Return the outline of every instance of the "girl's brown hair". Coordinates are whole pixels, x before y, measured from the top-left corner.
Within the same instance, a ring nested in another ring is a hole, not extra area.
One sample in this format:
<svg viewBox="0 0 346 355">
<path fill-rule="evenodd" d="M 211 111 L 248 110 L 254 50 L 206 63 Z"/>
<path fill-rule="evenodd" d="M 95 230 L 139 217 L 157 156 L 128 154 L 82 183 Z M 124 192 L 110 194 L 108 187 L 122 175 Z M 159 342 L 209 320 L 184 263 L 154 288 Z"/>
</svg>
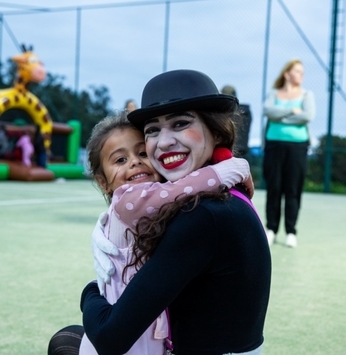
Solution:
<svg viewBox="0 0 346 355">
<path fill-rule="evenodd" d="M 95 125 L 92 131 L 86 147 L 88 158 L 88 168 L 87 175 L 93 178 L 97 183 L 97 176 L 102 177 L 106 182 L 107 180 L 102 166 L 101 159 L 101 152 L 104 145 L 109 136 L 111 135 L 113 130 L 118 129 L 132 129 L 137 130 L 128 120 L 125 111 L 121 111 L 112 116 L 108 116 L 103 119 Z M 107 203 L 110 204 L 111 202 L 112 194 L 110 193 L 107 194 L 102 187 L 98 183 L 98 187 L 101 191 Z"/>
</svg>

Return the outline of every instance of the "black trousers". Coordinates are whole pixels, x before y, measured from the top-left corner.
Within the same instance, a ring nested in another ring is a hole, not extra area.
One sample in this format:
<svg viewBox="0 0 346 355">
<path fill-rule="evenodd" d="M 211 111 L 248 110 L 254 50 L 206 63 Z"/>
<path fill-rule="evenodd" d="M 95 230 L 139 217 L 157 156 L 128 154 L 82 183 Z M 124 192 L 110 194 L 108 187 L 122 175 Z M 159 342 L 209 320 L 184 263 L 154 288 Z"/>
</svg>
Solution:
<svg viewBox="0 0 346 355">
<path fill-rule="evenodd" d="M 307 169 L 307 158 L 308 142 L 299 143 L 278 141 L 266 141 L 263 162 L 263 173 L 266 184 L 267 193 L 266 200 L 266 228 L 272 230 L 277 233 L 279 228 L 281 213 L 281 203 L 283 195 L 285 200 L 284 210 L 285 214 L 285 229 L 287 234 L 290 233 L 297 234 L 296 225 L 301 202 L 301 198 Z"/>
<path fill-rule="evenodd" d="M 82 338 L 84 334 L 84 328 L 80 325 L 72 325 L 64 328 L 55 333 L 51 339 L 48 346 L 47 355 L 78 355 L 81 342 Z"/>
</svg>

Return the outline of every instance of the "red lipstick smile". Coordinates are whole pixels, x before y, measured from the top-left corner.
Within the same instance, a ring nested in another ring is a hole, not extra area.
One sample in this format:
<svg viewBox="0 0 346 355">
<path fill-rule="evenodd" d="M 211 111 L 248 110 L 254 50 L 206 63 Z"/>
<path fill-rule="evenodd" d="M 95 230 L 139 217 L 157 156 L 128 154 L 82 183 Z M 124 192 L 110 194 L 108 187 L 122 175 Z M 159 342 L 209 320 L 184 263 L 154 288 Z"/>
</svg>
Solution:
<svg viewBox="0 0 346 355">
<path fill-rule="evenodd" d="M 161 164 L 165 169 L 169 170 L 174 169 L 184 164 L 188 157 L 188 154 L 186 153 L 171 152 L 171 153 L 162 154 L 159 158 L 159 160 Z"/>
</svg>

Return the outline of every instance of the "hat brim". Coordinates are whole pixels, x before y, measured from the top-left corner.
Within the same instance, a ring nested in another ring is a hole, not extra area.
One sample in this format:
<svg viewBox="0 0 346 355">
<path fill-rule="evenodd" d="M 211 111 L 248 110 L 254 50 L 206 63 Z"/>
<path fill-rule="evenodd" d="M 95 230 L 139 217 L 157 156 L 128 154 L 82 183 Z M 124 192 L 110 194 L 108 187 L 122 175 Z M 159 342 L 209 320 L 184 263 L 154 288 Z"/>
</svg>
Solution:
<svg viewBox="0 0 346 355">
<path fill-rule="evenodd" d="M 128 119 L 133 125 L 139 129 L 143 129 L 146 120 L 163 115 L 181 111 L 196 110 L 196 111 L 205 110 L 219 112 L 233 112 L 237 110 L 239 105 L 238 99 L 234 96 L 218 94 L 220 95 L 213 95 L 201 96 L 183 100 L 176 100 L 163 103 L 158 103 L 157 105 L 153 105 L 149 107 L 137 109 L 128 114 Z"/>
</svg>

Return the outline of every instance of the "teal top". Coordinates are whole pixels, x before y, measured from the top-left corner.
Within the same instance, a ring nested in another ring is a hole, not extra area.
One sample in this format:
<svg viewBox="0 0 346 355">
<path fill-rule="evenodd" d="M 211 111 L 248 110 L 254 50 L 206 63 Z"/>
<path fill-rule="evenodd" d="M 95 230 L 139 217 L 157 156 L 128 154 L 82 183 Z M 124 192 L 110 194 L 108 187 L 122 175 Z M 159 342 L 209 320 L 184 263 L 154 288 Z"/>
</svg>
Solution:
<svg viewBox="0 0 346 355">
<path fill-rule="evenodd" d="M 301 97 L 291 100 L 285 100 L 277 98 L 277 90 L 272 90 L 269 94 L 264 104 L 264 113 L 268 119 L 267 127 L 265 137 L 268 140 L 272 140 L 294 142 L 304 142 L 309 141 L 308 123 L 315 117 L 315 105 L 314 96 L 311 91 L 303 90 L 303 93 Z M 294 114 L 292 109 L 301 107 L 302 111 L 300 114 Z"/>
<path fill-rule="evenodd" d="M 303 142 L 308 141 L 309 137 L 308 131 L 306 125 L 290 124 L 286 124 L 279 122 L 269 122 L 268 128 L 266 136 L 267 140 L 274 140 L 296 142 Z M 302 97 L 292 100 L 284 100 L 277 98 L 275 103 L 277 107 L 281 107 L 285 109 L 302 108 L 303 101 Z"/>
</svg>

